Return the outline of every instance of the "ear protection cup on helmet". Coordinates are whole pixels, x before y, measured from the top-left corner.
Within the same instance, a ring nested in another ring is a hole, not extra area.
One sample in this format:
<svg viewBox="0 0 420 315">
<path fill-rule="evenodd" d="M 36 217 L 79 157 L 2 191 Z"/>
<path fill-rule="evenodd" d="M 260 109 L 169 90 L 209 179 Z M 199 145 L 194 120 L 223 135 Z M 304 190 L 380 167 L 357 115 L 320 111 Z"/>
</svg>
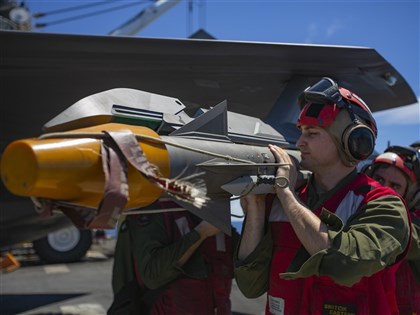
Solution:
<svg viewBox="0 0 420 315">
<path fill-rule="evenodd" d="M 367 159 L 374 151 L 376 137 L 374 132 L 370 128 L 363 124 L 356 122 L 348 126 L 344 131 L 342 137 L 342 142 L 345 154 L 352 159 L 359 161 Z"/>
<path fill-rule="evenodd" d="M 343 98 L 347 100 L 348 105 L 346 109 L 350 116 L 352 123 L 348 126 L 347 126 L 342 135 L 342 142 L 345 154 L 351 159 L 359 161 L 367 159 L 374 151 L 377 134 L 377 130 L 375 121 L 367 105 L 355 94 L 345 89 L 341 88 Z"/>
</svg>

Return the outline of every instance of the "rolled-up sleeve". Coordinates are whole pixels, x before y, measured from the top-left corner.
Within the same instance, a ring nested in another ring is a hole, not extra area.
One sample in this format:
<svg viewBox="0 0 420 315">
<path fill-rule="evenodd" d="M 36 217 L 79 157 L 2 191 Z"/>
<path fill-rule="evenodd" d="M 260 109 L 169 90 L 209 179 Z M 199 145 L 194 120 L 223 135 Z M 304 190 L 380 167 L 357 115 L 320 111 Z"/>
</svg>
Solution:
<svg viewBox="0 0 420 315">
<path fill-rule="evenodd" d="M 234 258 L 235 270 L 234 268 L 235 279 L 239 288 L 244 295 L 249 298 L 256 298 L 262 295 L 268 290 L 270 269 L 270 263 L 272 255 L 272 246 L 273 246 L 270 228 L 261 241 L 252 253 L 243 260 L 237 260 L 239 245 L 237 248 L 234 255 L 235 259 Z"/>
<path fill-rule="evenodd" d="M 293 279 L 311 276 L 329 276 L 338 284 L 350 286 L 360 281 L 362 277 L 370 276 L 390 265 L 394 264 L 405 250 L 410 241 L 410 229 L 407 211 L 404 204 L 398 196 L 385 196 L 369 202 L 347 220 L 345 224 L 336 216 L 329 212 L 323 212 L 320 218 L 328 227 L 328 234 L 332 244 L 330 248 L 317 253 L 305 261 L 293 261 L 287 273 L 280 274 L 283 279 Z"/>
<path fill-rule="evenodd" d="M 185 272 L 177 266 L 178 261 L 193 244 L 198 241 L 199 235 L 197 231 L 193 230 L 188 233 L 173 243 L 168 244 L 167 233 L 162 215 L 150 215 L 151 222 L 145 226 L 137 227 L 135 218 L 128 218 L 128 222 L 133 244 L 132 248 L 134 257 L 136 262 L 136 266 L 141 275 L 146 286 L 152 289 L 158 288 L 167 283 L 175 279 Z"/>
</svg>

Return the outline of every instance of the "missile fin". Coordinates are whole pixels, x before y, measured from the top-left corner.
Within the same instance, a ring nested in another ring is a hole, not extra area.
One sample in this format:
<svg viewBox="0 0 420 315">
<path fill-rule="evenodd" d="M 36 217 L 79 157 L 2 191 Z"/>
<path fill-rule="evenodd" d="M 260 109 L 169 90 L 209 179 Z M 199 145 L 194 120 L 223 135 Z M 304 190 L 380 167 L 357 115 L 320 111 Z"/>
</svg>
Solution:
<svg viewBox="0 0 420 315">
<path fill-rule="evenodd" d="M 247 175 L 245 176 L 241 176 L 230 182 L 221 186 L 222 189 L 226 191 L 235 196 L 241 196 L 249 194 L 260 194 L 275 193 L 274 187 L 275 179 L 274 175 L 265 175 L 257 176 L 253 175 L 251 176 Z"/>
<path fill-rule="evenodd" d="M 194 136 L 212 138 L 220 138 L 225 140 L 229 140 L 228 136 L 227 111 L 227 102 L 223 101 L 208 111 L 199 116 L 187 124 L 172 132 L 169 136 L 187 136 L 189 137 Z"/>
<path fill-rule="evenodd" d="M 202 208 L 198 209 L 191 204 L 178 199 L 174 200 L 177 203 L 195 215 L 204 220 L 215 226 L 228 235 L 231 236 L 231 229 L 230 206 L 230 199 L 219 199 L 211 198 Z"/>
</svg>

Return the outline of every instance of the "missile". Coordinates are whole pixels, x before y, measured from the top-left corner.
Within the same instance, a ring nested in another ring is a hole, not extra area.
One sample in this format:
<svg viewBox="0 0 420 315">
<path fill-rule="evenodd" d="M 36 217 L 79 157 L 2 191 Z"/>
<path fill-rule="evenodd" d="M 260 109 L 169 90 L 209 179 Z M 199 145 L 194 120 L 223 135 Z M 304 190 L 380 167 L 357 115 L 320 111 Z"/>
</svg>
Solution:
<svg viewBox="0 0 420 315">
<path fill-rule="evenodd" d="M 273 193 L 274 175 L 279 166 L 267 146 L 268 143 L 284 146 L 291 157 L 298 163 L 299 155 L 281 134 L 259 119 L 227 111 L 227 101 L 223 102 L 208 110 L 200 109 L 195 117 L 191 117 L 184 112 L 185 107 L 178 99 L 132 89 L 113 89 L 89 96 L 74 104 L 44 125 L 45 133 L 37 138 L 17 140 L 8 145 L 4 151 L 1 162 L 1 178 L 6 188 L 13 194 L 30 197 L 41 207 L 60 210 L 70 217 L 76 225 L 91 228 L 112 228 L 120 214 L 143 208 L 163 197 L 171 198 L 187 210 L 230 234 L 230 200 L 232 196 L 240 196 L 252 193 Z M 300 179 L 306 178 L 306 173 L 300 172 Z"/>
</svg>

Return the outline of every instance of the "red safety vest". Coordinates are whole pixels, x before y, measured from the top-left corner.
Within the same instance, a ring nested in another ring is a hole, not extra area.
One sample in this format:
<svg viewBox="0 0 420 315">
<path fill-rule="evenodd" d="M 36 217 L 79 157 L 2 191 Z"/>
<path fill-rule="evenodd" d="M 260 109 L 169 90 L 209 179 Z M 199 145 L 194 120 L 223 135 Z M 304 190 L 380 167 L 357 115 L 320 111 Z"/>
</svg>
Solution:
<svg viewBox="0 0 420 315">
<path fill-rule="evenodd" d="M 157 299 L 150 313 L 151 315 L 176 314 L 184 315 L 189 314 L 195 315 L 200 314 L 222 315 L 231 314 L 231 309 L 230 296 L 233 274 L 233 262 L 232 243 L 231 238 L 222 233 L 206 239 L 201 245 L 201 253 L 208 268 L 209 276 L 201 279 L 196 279 L 189 277 L 181 277 L 168 284 L 162 293 Z M 165 218 L 167 232 L 170 242 L 174 242 L 193 229 L 198 224 L 193 221 L 191 214 L 186 211 L 181 212 L 167 212 L 163 213 Z"/>
<path fill-rule="evenodd" d="M 401 264 L 396 273 L 397 301 L 399 310 L 401 315 L 405 315 L 420 314 L 420 284 L 415 278 L 412 271 L 408 261 L 404 260 Z M 420 210 L 417 210 L 410 213 L 413 217 L 414 216 L 420 217 Z"/>
<path fill-rule="evenodd" d="M 292 260 L 302 245 L 296 235 L 291 225 L 283 215 L 272 213 L 276 211 L 274 207 L 270 214 L 270 219 L 274 244 L 273 259 L 271 264 L 270 285 L 267 297 L 266 314 L 273 314 L 341 314 L 345 315 L 356 314 L 398 314 L 395 292 L 395 272 L 398 267 L 399 262 L 379 272 L 370 277 L 366 277 L 351 287 L 347 287 L 336 284 L 329 276 L 312 276 L 307 278 L 292 280 L 285 280 L 280 278 L 279 274 L 286 272 Z M 326 209 L 340 217 L 344 222 L 364 204 L 385 195 L 396 195 L 391 189 L 381 186 L 375 181 L 363 174 L 359 174 L 356 178 L 323 204 L 313 212 L 319 216 L 322 208 Z M 299 197 L 304 203 L 307 199 L 307 186 L 301 190 Z"/>
</svg>

